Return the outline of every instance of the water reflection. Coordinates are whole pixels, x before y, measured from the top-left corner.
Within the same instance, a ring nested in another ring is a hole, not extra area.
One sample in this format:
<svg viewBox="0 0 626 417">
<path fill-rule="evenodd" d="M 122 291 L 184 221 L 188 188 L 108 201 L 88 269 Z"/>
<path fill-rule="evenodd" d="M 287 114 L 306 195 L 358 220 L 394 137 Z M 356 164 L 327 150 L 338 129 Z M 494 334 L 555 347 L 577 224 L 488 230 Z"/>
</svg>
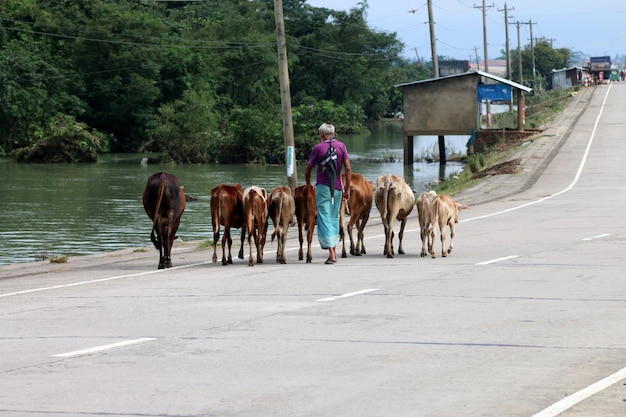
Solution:
<svg viewBox="0 0 626 417">
<path fill-rule="evenodd" d="M 186 192 L 197 197 L 198 201 L 189 203 L 182 218 L 178 234 L 184 241 L 212 239 L 210 220 L 210 190 L 218 184 L 240 182 L 242 186 L 259 185 L 269 190 L 277 186 L 287 184 L 285 166 L 227 165 L 141 165 L 143 155 L 107 155 L 97 164 L 19 164 L 7 159 L 0 159 L 0 192 L 3 214 L 0 218 L 0 265 L 33 261 L 42 256 L 81 255 L 132 247 L 149 247 L 150 222 L 143 209 L 141 198 L 147 179 L 151 174 L 163 170 L 179 175 Z M 398 127 L 384 126 L 368 135 L 338 135 L 346 144 L 351 155 L 353 169 L 375 183 L 378 176 L 388 173 L 404 176 L 407 182 L 418 192 L 427 189 L 432 181 L 459 172 L 464 166 L 459 163 L 448 163 L 442 172 L 438 163 L 416 162 L 408 166 L 403 165 L 403 137 Z M 416 156 L 436 142 L 436 137 L 430 138 L 416 138 L 415 150 Z M 451 147 L 463 148 L 467 138 L 448 138 Z M 304 184 L 304 162 L 300 161 L 297 167 L 299 184 Z M 386 155 L 393 155 L 389 162 L 375 162 Z"/>
</svg>

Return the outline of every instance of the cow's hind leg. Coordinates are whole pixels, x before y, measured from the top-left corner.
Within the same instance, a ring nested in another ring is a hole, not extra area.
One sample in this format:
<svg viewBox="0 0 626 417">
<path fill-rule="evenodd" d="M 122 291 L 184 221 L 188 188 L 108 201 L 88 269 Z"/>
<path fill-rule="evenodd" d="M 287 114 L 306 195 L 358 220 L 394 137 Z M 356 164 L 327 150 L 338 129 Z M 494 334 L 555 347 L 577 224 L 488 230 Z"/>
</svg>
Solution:
<svg viewBox="0 0 626 417">
<path fill-rule="evenodd" d="M 447 252 L 445 246 L 445 237 L 446 239 L 445 233 L 446 229 L 446 225 L 440 225 L 441 239 L 440 237 L 442 249 L 442 257 L 446 257 L 447 256 Z"/>
<path fill-rule="evenodd" d="M 217 255 L 216 251 L 217 247 L 217 242 L 218 244 L 220 237 L 220 235 L 219 226 L 218 229 L 214 234 L 213 239 L 213 252 L 212 263 L 215 264 L 217 263 Z"/>
<path fill-rule="evenodd" d="M 283 264 L 287 264 L 285 251 L 286 241 L 286 233 L 281 235 L 279 239 L 280 247 L 279 253 L 280 251 L 280 263 Z"/>
<path fill-rule="evenodd" d="M 454 222 L 452 222 L 449 224 L 450 230 L 450 244 L 447 250 L 447 252 L 448 254 L 452 252 L 453 248 L 453 242 L 455 235 L 455 229 Z"/>
<path fill-rule="evenodd" d="M 409 217 L 405 217 L 401 222 L 399 234 L 399 239 L 398 254 L 405 254 L 402 244 L 403 239 L 404 231 L 408 218 Z"/>
<path fill-rule="evenodd" d="M 420 231 L 420 236 L 422 245 L 421 250 L 420 256 L 423 257 L 425 257 L 427 253 L 426 252 L 426 237 L 427 231 L 426 233 L 423 229 L 421 230 Z"/>
<path fill-rule="evenodd" d="M 306 263 L 312 263 L 312 248 L 313 232 L 313 228 L 309 228 L 307 231 L 307 243 L 308 245 L 307 250 Z"/>
<path fill-rule="evenodd" d="M 242 226 L 241 231 L 241 242 L 240 249 L 238 253 L 238 258 L 240 259 L 244 259 L 244 253 L 245 233 L 246 233 L 245 226 Z M 232 260 L 231 258 L 231 262 L 232 264 Z"/>
<path fill-rule="evenodd" d="M 227 265 L 230 263 L 232 264 L 231 248 L 232 244 L 232 239 L 230 235 L 230 231 L 227 229 L 225 229 L 224 234 L 222 240 L 222 248 L 223 254 L 222 261 L 222 265 Z"/>
<path fill-rule="evenodd" d="M 304 242 L 302 226 L 300 219 L 299 218 L 297 222 L 298 228 L 299 248 L 298 255 L 298 260 L 300 261 L 304 259 L 303 252 L 303 244 Z"/>
</svg>

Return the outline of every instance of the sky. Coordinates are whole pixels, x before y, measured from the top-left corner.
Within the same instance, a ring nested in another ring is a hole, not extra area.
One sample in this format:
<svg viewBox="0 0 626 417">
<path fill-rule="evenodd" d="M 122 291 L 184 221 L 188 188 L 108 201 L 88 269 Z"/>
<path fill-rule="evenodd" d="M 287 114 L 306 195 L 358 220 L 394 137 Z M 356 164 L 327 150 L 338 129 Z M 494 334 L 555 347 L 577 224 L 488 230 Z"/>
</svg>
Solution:
<svg viewBox="0 0 626 417">
<path fill-rule="evenodd" d="M 506 2 L 509 25 L 509 44 L 511 49 L 517 49 L 518 42 L 516 22 L 520 22 L 520 43 L 523 48 L 531 43 L 530 25 L 534 39 L 541 38 L 549 40 L 555 48 L 568 48 L 575 52 L 580 52 L 588 57 L 608 55 L 613 58 L 617 55 L 626 55 L 626 1 L 620 0 L 614 1 L 584 2 L 568 0 L 510 0 Z M 405 45 L 404 57 L 431 60 L 427 0 L 307 0 L 308 5 L 336 10 L 349 10 L 362 1 L 368 1 L 367 21 L 371 29 L 383 32 L 394 32 Z M 435 31 L 437 55 L 452 59 L 484 59 L 482 0 L 432 0 L 433 19 L 435 23 Z M 485 1 L 488 60 L 503 56 L 506 45 L 504 1 Z"/>
</svg>

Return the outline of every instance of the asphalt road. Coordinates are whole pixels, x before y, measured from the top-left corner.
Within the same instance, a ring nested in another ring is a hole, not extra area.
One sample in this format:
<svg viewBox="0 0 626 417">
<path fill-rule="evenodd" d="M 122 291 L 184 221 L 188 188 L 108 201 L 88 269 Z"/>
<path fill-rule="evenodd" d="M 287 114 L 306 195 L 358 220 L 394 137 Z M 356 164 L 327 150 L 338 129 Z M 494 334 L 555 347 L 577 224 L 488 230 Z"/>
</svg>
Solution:
<svg viewBox="0 0 626 417">
<path fill-rule="evenodd" d="M 287 266 L 273 263 L 275 245 L 267 244 L 265 262 L 251 267 L 242 259 L 227 267 L 210 263 L 212 252 L 194 250 L 194 245 L 176 244 L 172 269 L 156 271 L 157 253 L 130 250 L 73 259 L 67 264 L 25 264 L 0 267 L 0 416 L 381 416 L 606 417 L 626 415 L 626 325 L 626 229 L 621 212 L 626 205 L 624 115 L 626 84 L 617 83 L 583 91 L 564 115 L 542 137 L 520 149 L 523 172 L 489 179 L 456 198 L 471 206 L 462 212 L 452 254 L 437 259 L 421 258 L 417 217 L 413 212 L 404 239 L 406 255 L 384 258 L 381 220 L 372 218 L 366 232 L 367 256 L 342 258 L 334 265 L 324 265 L 325 253 L 316 246 L 312 265 L 297 261 L 295 230 L 291 230 Z"/>
</svg>

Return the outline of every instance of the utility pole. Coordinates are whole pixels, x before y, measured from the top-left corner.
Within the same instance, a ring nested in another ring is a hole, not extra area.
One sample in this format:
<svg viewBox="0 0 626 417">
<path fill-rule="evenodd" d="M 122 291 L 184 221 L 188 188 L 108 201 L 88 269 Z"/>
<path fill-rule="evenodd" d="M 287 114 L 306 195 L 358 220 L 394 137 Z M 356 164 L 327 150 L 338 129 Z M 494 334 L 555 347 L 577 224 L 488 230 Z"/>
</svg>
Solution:
<svg viewBox="0 0 626 417">
<path fill-rule="evenodd" d="M 435 29 L 434 27 L 435 23 L 433 17 L 432 0 L 427 1 L 430 34 L 431 50 L 432 60 L 433 74 L 433 78 L 438 78 L 439 76 L 438 58 L 437 54 L 436 43 Z"/>
<path fill-rule="evenodd" d="M 484 71 L 487 72 L 489 71 L 488 66 L 488 46 L 487 35 L 486 16 L 486 12 L 488 7 L 494 7 L 495 5 L 493 4 L 489 6 L 485 6 L 485 0 L 482 1 L 482 6 L 474 6 L 474 8 L 482 8 L 483 28 L 483 40 L 484 46 L 483 44 L 484 52 Z M 491 111 L 490 106 L 490 102 L 488 99 L 486 102 L 486 112 L 489 119 Z"/>
<path fill-rule="evenodd" d="M 509 18 L 508 14 L 509 10 L 516 10 L 513 8 L 507 8 L 507 5 L 505 1 L 504 5 L 504 9 L 498 9 L 498 11 L 504 11 L 505 26 L 506 48 L 507 73 L 507 79 L 512 80 L 511 60 L 510 53 L 509 35 L 508 26 L 509 26 L 508 19 Z"/>
<path fill-rule="evenodd" d="M 280 91 L 282 107 L 282 112 L 283 130 L 286 159 L 288 185 L 294 194 L 297 184 L 297 167 L 295 157 L 295 143 L 293 127 L 293 118 L 291 104 L 289 74 L 288 67 L 284 21 L 282 0 L 274 0 L 274 7 L 277 36 L 277 42 L 279 75 Z"/>
<path fill-rule="evenodd" d="M 484 60 L 484 68 L 485 72 L 488 72 L 488 48 L 487 33 L 486 18 L 486 14 L 487 8 L 495 7 L 495 4 L 487 6 L 485 4 L 485 0 L 482 1 L 482 6 L 474 6 L 474 8 L 478 8 L 482 9 L 483 26 Z"/>
<path fill-rule="evenodd" d="M 536 67 L 535 63 L 534 44 L 533 33 L 532 29 L 533 23 L 532 21 L 527 22 L 530 26 L 530 39 L 531 45 L 532 65 L 533 87 L 534 90 L 539 91 L 540 89 L 541 88 L 537 88 L 536 81 Z"/>
<path fill-rule="evenodd" d="M 477 65 L 477 69 L 480 70 L 479 58 L 478 56 L 477 47 L 475 46 L 474 48 L 475 54 Z"/>
<path fill-rule="evenodd" d="M 516 25 L 517 31 L 517 39 L 518 59 L 519 79 L 519 83 L 523 85 L 523 75 L 522 54 L 521 45 L 520 30 L 520 26 L 524 24 L 528 24 L 528 22 L 524 22 L 516 21 L 514 24 Z"/>
<path fill-rule="evenodd" d="M 507 8 L 507 5 L 505 1 L 503 10 L 498 9 L 498 11 L 504 11 L 505 27 L 505 36 L 506 40 L 505 43 L 506 53 L 507 75 L 507 79 L 512 80 L 511 60 L 510 53 L 509 35 L 508 26 L 509 26 L 508 21 L 508 10 L 514 10 L 514 8 L 512 9 Z M 513 107 L 513 98 L 512 95 L 509 101 L 509 111 L 512 111 Z"/>
<path fill-rule="evenodd" d="M 438 59 L 436 47 L 436 39 L 434 25 L 435 23 L 433 17 L 432 0 L 427 0 L 428 15 L 430 31 L 431 48 L 433 72 L 433 78 L 439 78 L 439 74 Z M 438 135 L 438 145 L 440 164 L 440 179 L 445 179 L 445 166 L 447 163 L 445 140 L 445 135 Z"/>
</svg>

